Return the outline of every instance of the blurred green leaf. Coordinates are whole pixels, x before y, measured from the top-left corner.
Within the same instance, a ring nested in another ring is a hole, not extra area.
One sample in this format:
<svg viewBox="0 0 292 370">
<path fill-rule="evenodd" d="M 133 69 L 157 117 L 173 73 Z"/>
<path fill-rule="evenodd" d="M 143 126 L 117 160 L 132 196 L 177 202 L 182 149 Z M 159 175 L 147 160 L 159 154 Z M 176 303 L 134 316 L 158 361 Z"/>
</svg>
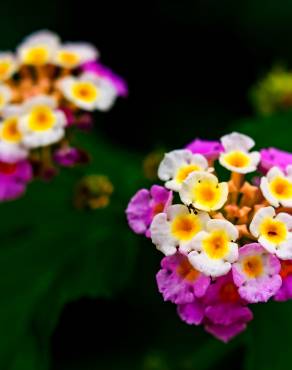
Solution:
<svg viewBox="0 0 292 370">
<path fill-rule="evenodd" d="M 0 292 L 2 299 L 0 310 L 0 363 L 3 368 L 17 370 L 22 362 L 30 370 L 46 368 L 48 364 L 38 365 L 38 359 L 48 352 L 49 340 L 63 307 L 66 303 L 85 296 L 94 297 L 109 297 L 118 292 L 127 282 L 132 272 L 136 254 L 134 239 L 126 223 L 124 211 L 126 203 L 136 189 L 140 180 L 140 158 L 132 158 L 126 153 L 121 152 L 116 148 L 112 148 L 101 140 L 90 134 L 80 136 L 80 146 L 89 150 L 93 160 L 90 165 L 68 170 L 61 170 L 60 174 L 49 183 L 37 181 L 29 185 L 27 193 L 21 200 L 0 204 L 0 211 L 3 215 L 0 227 L 1 242 L 0 255 L 0 267 L 3 278 L 0 282 Z M 107 208 L 93 211 L 74 209 L 72 203 L 75 185 L 83 175 L 101 173 L 107 175 L 115 188 L 110 204 Z M 48 361 L 47 356 L 43 356 L 43 361 Z"/>
<path fill-rule="evenodd" d="M 269 302 L 268 304 L 256 305 L 254 309 L 255 314 L 255 318 L 251 325 L 247 342 L 247 350 L 244 370 L 265 370 L 269 369 L 286 370 L 291 361 L 292 323 L 291 313 L 292 307 L 292 301 L 282 303 L 274 302 Z"/>
</svg>

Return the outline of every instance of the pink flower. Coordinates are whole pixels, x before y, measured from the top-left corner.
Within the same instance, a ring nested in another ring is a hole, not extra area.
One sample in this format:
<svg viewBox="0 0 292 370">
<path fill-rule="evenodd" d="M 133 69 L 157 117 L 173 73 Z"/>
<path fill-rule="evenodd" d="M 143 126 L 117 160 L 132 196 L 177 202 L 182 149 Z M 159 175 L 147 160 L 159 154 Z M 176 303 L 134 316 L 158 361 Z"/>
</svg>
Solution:
<svg viewBox="0 0 292 370">
<path fill-rule="evenodd" d="M 126 212 L 127 218 L 129 225 L 134 232 L 138 234 L 144 234 L 148 237 L 150 237 L 150 232 L 149 228 L 154 217 L 157 214 L 165 211 L 172 202 L 172 192 L 165 189 L 163 186 L 153 185 L 150 190 L 144 189 L 139 190 L 132 198 L 129 203 Z"/>
<path fill-rule="evenodd" d="M 178 314 L 182 320 L 189 324 L 194 325 L 204 324 L 207 331 L 222 341 L 227 342 L 246 328 L 246 325 L 253 317 L 251 310 L 246 306 L 247 302 L 240 297 L 238 293 L 238 289 L 234 284 L 231 273 L 227 274 L 227 275 L 217 278 L 215 282 L 209 286 L 205 294 L 202 298 L 196 298 L 193 302 L 181 305 L 178 305 Z"/>
<path fill-rule="evenodd" d="M 99 62 L 95 61 L 90 61 L 85 63 L 81 66 L 82 70 L 83 71 L 92 73 L 102 78 L 104 78 L 108 80 L 112 83 L 116 90 L 118 95 L 123 97 L 127 97 L 128 95 L 128 87 L 126 81 L 121 77 L 117 75 L 110 69 Z"/>
<path fill-rule="evenodd" d="M 274 148 L 266 148 L 268 149 L 263 149 L 260 151 L 261 157 L 260 167 L 260 171 L 264 173 L 265 174 L 270 169 L 275 166 L 281 168 L 279 169 L 285 170 L 287 166 L 292 164 L 292 153 L 291 153 Z"/>
<path fill-rule="evenodd" d="M 203 299 L 205 306 L 205 317 L 204 322 L 205 326 L 205 330 L 224 342 L 227 342 L 245 329 L 248 322 L 252 320 L 253 315 L 250 309 L 246 306 L 247 302 L 243 299 L 240 296 L 232 278 L 232 274 L 230 273 L 217 279 L 214 284 L 210 285 Z"/>
<path fill-rule="evenodd" d="M 281 266 L 278 258 L 273 255 L 268 253 L 259 243 L 252 243 L 244 246 L 239 249 L 239 258 L 237 262 L 233 264 L 233 268 L 232 268 L 234 283 L 239 287 L 238 291 L 241 297 L 251 303 L 264 302 L 268 301 L 273 295 L 275 295 L 281 286 L 282 282 L 281 276 L 279 274 Z"/>
<path fill-rule="evenodd" d="M 71 126 L 73 125 L 75 121 L 75 117 L 73 112 L 70 108 L 66 107 L 60 107 L 60 109 L 59 110 L 63 112 L 66 118 L 66 124 L 67 126 Z"/>
<path fill-rule="evenodd" d="M 32 167 L 28 161 L 24 160 L 16 163 L 8 163 L 0 162 L 0 201 L 12 200 L 22 196 L 26 189 L 26 184 L 31 180 L 32 176 Z"/>
<path fill-rule="evenodd" d="M 202 322 L 204 318 L 205 307 L 202 301 L 196 299 L 191 302 L 192 303 L 181 304 L 177 306 L 177 311 L 182 321 L 183 321 L 189 325 L 200 325 Z"/>
<path fill-rule="evenodd" d="M 219 141 L 212 141 L 202 140 L 198 138 L 197 138 L 186 146 L 185 148 L 191 151 L 192 153 L 196 154 L 201 154 L 205 156 L 208 160 L 214 160 L 218 158 L 220 153 L 223 151 L 223 147 Z"/>
<path fill-rule="evenodd" d="M 274 300 L 279 301 L 286 301 L 292 298 L 292 260 L 282 260 L 281 263 L 281 268 L 280 275 L 282 279 L 282 285 L 274 297 Z"/>
<path fill-rule="evenodd" d="M 165 301 L 170 301 L 176 304 L 183 304 L 192 302 L 197 297 L 202 297 L 205 293 L 210 283 L 210 278 L 204 275 L 193 268 L 189 262 L 187 256 L 178 252 L 178 253 L 162 258 L 161 265 L 162 269 L 157 273 L 156 278 L 159 290 Z"/>
<path fill-rule="evenodd" d="M 205 330 L 212 335 L 225 343 L 229 342 L 230 340 L 242 332 L 246 329 L 246 322 L 237 322 L 233 324 L 227 326 L 223 325 L 216 325 L 209 322 L 205 324 Z M 252 320 L 252 312 L 249 310 L 251 317 L 248 321 Z"/>
<path fill-rule="evenodd" d="M 60 148 L 55 151 L 53 156 L 55 161 L 55 162 L 64 167 L 72 167 L 77 164 L 86 163 L 88 162 L 88 155 L 84 152 L 76 148 L 70 147 L 63 147 L 65 148 Z"/>
</svg>

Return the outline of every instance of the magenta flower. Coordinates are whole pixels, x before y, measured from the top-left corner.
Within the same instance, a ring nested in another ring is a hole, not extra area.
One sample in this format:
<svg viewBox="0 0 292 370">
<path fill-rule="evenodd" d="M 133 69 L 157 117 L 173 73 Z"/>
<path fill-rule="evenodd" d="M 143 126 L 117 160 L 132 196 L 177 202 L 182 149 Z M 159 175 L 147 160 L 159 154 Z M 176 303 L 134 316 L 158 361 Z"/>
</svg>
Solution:
<svg viewBox="0 0 292 370">
<path fill-rule="evenodd" d="M 260 169 L 264 174 L 270 169 L 275 166 L 281 168 L 279 169 L 285 170 L 287 166 L 292 164 L 292 153 L 291 153 L 274 148 L 269 148 L 265 149 L 262 149 L 260 152 L 261 156 Z"/>
<path fill-rule="evenodd" d="M 192 153 L 196 154 L 201 154 L 205 156 L 208 160 L 214 160 L 218 158 L 220 154 L 223 150 L 223 147 L 219 141 L 212 141 L 202 140 L 198 138 L 197 138 L 186 146 L 185 148 L 191 151 Z"/>
<path fill-rule="evenodd" d="M 246 329 L 246 322 L 237 322 L 233 324 L 227 326 L 223 325 L 216 325 L 210 322 L 206 322 L 204 327 L 206 331 L 225 343 L 229 342 L 230 340 L 242 332 Z M 249 310 L 251 317 L 248 321 L 252 320 L 252 312 Z"/>
<path fill-rule="evenodd" d="M 163 186 L 153 185 L 150 190 L 144 189 L 139 190 L 132 198 L 129 203 L 126 212 L 127 218 L 129 225 L 134 232 L 138 234 L 144 234 L 148 237 L 150 237 L 150 232 L 149 228 L 154 217 L 157 214 L 165 211 L 172 202 L 172 192 L 165 189 Z"/>
<path fill-rule="evenodd" d="M 65 148 L 60 148 L 55 151 L 53 157 L 55 162 L 64 167 L 72 167 L 77 164 L 83 163 L 87 163 L 88 161 L 88 157 L 85 152 L 82 151 L 76 148 L 70 147 L 63 147 Z"/>
<path fill-rule="evenodd" d="M 205 294 L 201 299 L 195 298 L 193 302 L 185 304 L 178 305 L 178 314 L 183 321 L 191 325 L 198 325 L 202 323 L 205 325 L 205 329 L 219 339 L 225 342 L 227 342 L 246 328 L 246 325 L 253 317 L 251 310 L 246 306 L 247 302 L 240 297 L 238 293 L 238 289 L 233 282 L 231 273 L 218 278 L 214 283 L 209 286 Z"/>
<path fill-rule="evenodd" d="M 247 302 L 239 296 L 238 290 L 233 281 L 231 272 L 227 275 L 217 278 L 214 284 L 210 285 L 203 299 L 205 306 L 205 317 L 204 322 L 206 331 L 207 331 L 222 341 L 227 342 L 246 328 L 247 323 L 252 320 L 253 315 L 250 309 L 246 306 Z"/>
<path fill-rule="evenodd" d="M 198 299 L 194 299 L 192 303 L 181 304 L 177 306 L 177 311 L 182 321 L 183 321 L 189 325 L 199 325 L 203 322 L 205 309 L 203 302 Z"/>
<path fill-rule="evenodd" d="M 90 61 L 85 63 L 81 66 L 82 70 L 83 71 L 92 73 L 102 78 L 104 78 L 108 80 L 112 83 L 116 90 L 118 95 L 123 97 L 127 97 L 128 95 L 128 87 L 126 81 L 121 77 L 117 75 L 110 69 L 99 62 L 97 61 Z"/>
<path fill-rule="evenodd" d="M 60 107 L 60 109 L 59 110 L 63 112 L 66 118 L 66 126 L 71 126 L 73 125 L 75 121 L 75 117 L 73 112 L 70 108 L 66 107 Z"/>
<path fill-rule="evenodd" d="M 281 263 L 281 268 L 280 275 L 282 279 L 282 285 L 274 297 L 274 300 L 279 301 L 285 301 L 291 299 L 292 299 L 292 260 L 282 260 Z"/>
<path fill-rule="evenodd" d="M 0 201 L 5 201 L 15 199 L 23 195 L 26 189 L 26 184 L 31 180 L 32 176 L 32 167 L 28 161 L 24 160 L 16 163 L 8 163 L 0 162 Z"/>
<path fill-rule="evenodd" d="M 178 252 L 178 253 L 162 258 L 161 265 L 162 269 L 157 273 L 156 278 L 159 290 L 165 301 L 170 301 L 176 304 L 183 304 L 192 302 L 197 297 L 202 297 L 205 293 L 210 283 L 210 278 L 195 270 L 189 262 L 187 256 Z"/>
<path fill-rule="evenodd" d="M 251 303 L 264 302 L 268 301 L 273 295 L 275 295 L 281 286 L 282 282 L 281 276 L 279 275 L 281 266 L 278 258 L 273 255 L 268 253 L 259 243 L 253 243 L 247 244 L 239 249 L 239 260 L 234 264 L 232 269 L 234 282 L 238 287 L 238 291 L 241 297 Z"/>
</svg>

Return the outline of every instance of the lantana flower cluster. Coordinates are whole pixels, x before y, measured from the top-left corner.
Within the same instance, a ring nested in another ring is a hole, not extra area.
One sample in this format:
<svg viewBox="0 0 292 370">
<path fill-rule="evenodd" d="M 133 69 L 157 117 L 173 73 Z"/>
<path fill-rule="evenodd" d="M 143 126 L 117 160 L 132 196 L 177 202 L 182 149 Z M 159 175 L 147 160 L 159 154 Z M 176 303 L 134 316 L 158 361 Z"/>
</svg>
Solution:
<svg viewBox="0 0 292 370">
<path fill-rule="evenodd" d="M 274 148 L 263 149 L 259 152 L 252 150 L 255 144 L 253 139 L 236 131 L 222 137 L 220 141 L 205 141 L 197 139 L 185 148 L 169 152 L 165 155 L 158 168 L 158 177 L 165 183 L 161 185 L 153 185 L 150 190 L 144 189 L 139 190 L 130 201 L 126 211 L 130 227 L 136 234 L 145 234 L 162 254 L 161 269 L 156 276 L 158 288 L 164 299 L 176 304 L 179 317 L 189 325 L 203 325 L 205 330 L 221 340 L 226 342 L 244 330 L 253 318 L 252 305 L 270 300 L 285 301 L 292 297 L 292 155 Z M 214 170 L 221 173 L 220 166 L 225 168 L 230 175 L 226 181 L 221 181 Z"/>
<path fill-rule="evenodd" d="M 112 107 L 117 97 L 127 95 L 127 85 L 121 78 L 99 62 L 99 52 L 92 44 L 80 42 L 72 42 L 62 43 L 58 35 L 49 31 L 39 31 L 29 36 L 17 47 L 16 52 L 0 52 L 0 201 L 17 198 L 22 195 L 29 181 L 38 176 L 49 180 L 56 172 L 56 166 L 70 167 L 88 160 L 87 153 L 71 145 L 74 128 L 87 129 L 91 128 L 93 121 L 92 114 L 95 110 L 106 111 Z"/>
</svg>

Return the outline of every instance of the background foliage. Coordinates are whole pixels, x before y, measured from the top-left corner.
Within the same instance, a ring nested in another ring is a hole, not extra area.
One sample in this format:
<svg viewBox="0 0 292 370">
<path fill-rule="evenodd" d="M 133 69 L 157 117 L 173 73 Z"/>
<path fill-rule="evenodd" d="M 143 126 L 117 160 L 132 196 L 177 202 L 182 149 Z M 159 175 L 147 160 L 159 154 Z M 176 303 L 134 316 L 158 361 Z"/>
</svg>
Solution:
<svg viewBox="0 0 292 370">
<path fill-rule="evenodd" d="M 132 235 L 125 222 L 124 209 L 131 195 L 140 187 L 150 185 L 143 177 L 142 158 L 155 148 L 171 149 L 180 147 L 195 137 L 216 138 L 233 129 L 247 133 L 255 138 L 259 147 L 275 146 L 292 152 L 292 114 L 288 112 L 265 118 L 255 117 L 248 100 L 248 89 L 276 61 L 283 61 L 292 66 L 292 50 L 290 46 L 292 4 L 289 0 L 201 1 L 186 0 L 178 2 L 174 0 L 106 2 L 96 2 L 97 10 L 93 10 L 89 3 L 27 0 L 1 3 L 0 49 L 13 48 L 27 33 L 46 27 L 59 32 L 64 39 L 91 41 L 100 48 L 102 60 L 129 81 L 131 95 L 127 101 L 120 101 L 109 114 L 96 116 L 96 130 L 91 135 L 79 134 L 78 143 L 89 150 L 94 160 L 90 166 L 63 171 L 51 183 L 35 182 L 22 200 L 1 205 L 0 290 L 0 368 L 11 370 L 84 370 L 107 369 L 166 370 L 209 370 L 215 368 L 233 370 L 280 370 L 289 368 L 292 326 L 291 303 L 259 305 L 248 331 L 227 345 L 221 344 L 199 329 L 185 325 L 177 317 L 174 306 L 162 302 L 155 285 L 155 274 L 158 270 L 160 257 L 148 241 Z M 73 208 L 72 199 L 76 183 L 84 174 L 100 173 L 108 175 L 115 187 L 110 206 L 104 210 L 78 211 Z"/>
</svg>

